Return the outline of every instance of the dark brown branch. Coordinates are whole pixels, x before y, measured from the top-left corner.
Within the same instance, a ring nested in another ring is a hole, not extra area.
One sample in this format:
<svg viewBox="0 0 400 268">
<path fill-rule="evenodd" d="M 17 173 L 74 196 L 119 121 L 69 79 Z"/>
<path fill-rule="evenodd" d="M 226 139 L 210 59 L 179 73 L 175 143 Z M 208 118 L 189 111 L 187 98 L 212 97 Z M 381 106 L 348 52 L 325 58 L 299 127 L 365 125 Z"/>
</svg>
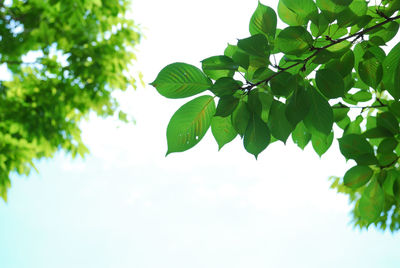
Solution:
<svg viewBox="0 0 400 268">
<path fill-rule="evenodd" d="M 373 108 L 379 108 L 386 107 L 388 106 L 384 104 L 380 104 L 378 105 L 362 106 L 345 106 L 347 105 L 339 106 L 332 106 L 332 109 L 342 109 L 346 108 L 353 109 L 361 109 L 363 110 Z"/>
<path fill-rule="evenodd" d="M 318 48 L 312 48 L 316 51 L 313 54 L 303 60 L 303 61 L 295 63 L 287 67 L 283 68 L 279 68 L 279 71 L 275 73 L 266 79 L 263 80 L 245 88 L 242 90 L 246 89 L 246 91 L 250 91 L 255 87 L 261 84 L 266 83 L 281 73 L 285 71 L 293 68 L 301 64 L 304 66 L 314 57 L 321 51 L 340 43 L 349 39 L 354 38 L 355 38 L 353 41 L 363 37 L 365 34 L 377 28 L 395 20 L 400 19 L 400 15 L 394 17 L 386 19 L 386 20 L 371 27 L 358 32 L 353 34 L 346 37 L 340 38 L 335 40 L 331 40 L 331 43 L 322 47 Z"/>
</svg>

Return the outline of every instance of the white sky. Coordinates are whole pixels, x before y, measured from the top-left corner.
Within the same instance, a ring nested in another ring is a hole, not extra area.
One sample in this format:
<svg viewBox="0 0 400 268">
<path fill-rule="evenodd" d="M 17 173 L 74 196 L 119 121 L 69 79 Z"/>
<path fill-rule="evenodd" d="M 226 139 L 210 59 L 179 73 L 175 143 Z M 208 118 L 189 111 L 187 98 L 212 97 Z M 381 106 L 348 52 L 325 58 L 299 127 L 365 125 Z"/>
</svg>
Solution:
<svg viewBox="0 0 400 268">
<path fill-rule="evenodd" d="M 86 160 L 72 160 L 60 154 L 54 160 L 40 162 L 40 174 L 33 174 L 28 178 L 14 178 L 8 204 L 0 203 L 0 268 L 57 267 L 133 267 L 138 268 L 235 267 L 398 267 L 400 260 L 400 244 L 397 235 L 383 234 L 372 229 L 367 232 L 360 232 L 351 228 L 347 198 L 329 189 L 328 177 L 332 175 L 342 176 L 351 163 L 346 164 L 335 141 L 328 153 L 320 160 L 309 144 L 304 153 L 289 141 L 287 147 L 280 143 L 271 144 L 259 157 L 258 161 L 244 150 L 239 137 L 220 151 L 210 132 L 197 146 L 187 152 L 164 157 L 166 150 L 166 127 L 171 116 L 185 100 L 172 100 L 161 97 L 152 86 L 140 87 L 134 92 L 119 94 L 122 106 L 136 118 L 137 125 L 125 125 L 111 120 L 93 119 L 83 125 L 83 136 L 92 153 Z M 184 62 L 199 66 L 201 60 L 210 56 L 223 54 L 226 44 L 248 36 L 248 23 L 258 1 L 219 0 L 187 1 L 182 0 L 158 1 L 134 0 L 133 17 L 143 27 L 146 37 L 139 48 L 137 68 L 143 72 L 145 82 L 150 84 L 164 66 L 173 62 Z M 277 1 L 261 1 L 275 9 Z"/>
</svg>

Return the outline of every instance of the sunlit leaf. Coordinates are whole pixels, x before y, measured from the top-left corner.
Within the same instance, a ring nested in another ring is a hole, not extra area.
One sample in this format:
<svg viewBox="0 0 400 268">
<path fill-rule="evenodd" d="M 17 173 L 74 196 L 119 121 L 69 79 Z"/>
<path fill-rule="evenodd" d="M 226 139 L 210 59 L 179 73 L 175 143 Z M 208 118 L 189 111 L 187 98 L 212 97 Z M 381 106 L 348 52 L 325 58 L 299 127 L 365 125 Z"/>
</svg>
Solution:
<svg viewBox="0 0 400 268">
<path fill-rule="evenodd" d="M 261 34 L 265 35 L 269 39 L 274 39 L 276 30 L 277 21 L 277 17 L 275 11 L 271 8 L 262 4 L 259 1 L 257 8 L 253 14 L 250 20 L 249 30 L 251 34 L 252 35 Z"/>
<path fill-rule="evenodd" d="M 294 143 L 298 145 L 301 149 L 304 149 L 311 139 L 311 134 L 306 130 L 308 129 L 304 126 L 303 122 L 299 122 L 296 127 L 295 129 L 292 133 L 292 139 Z"/>
<path fill-rule="evenodd" d="M 321 133 L 317 132 L 316 132 L 314 133 L 313 133 L 311 138 L 312 144 L 314 150 L 320 157 L 329 149 L 332 144 L 334 136 L 333 132 L 332 131 L 329 135 L 325 135 Z"/>
<path fill-rule="evenodd" d="M 185 63 L 174 63 L 167 66 L 161 70 L 154 82 L 150 84 L 155 87 L 160 94 L 168 98 L 183 98 L 192 96 L 202 92 L 208 89 L 212 84 L 210 80 L 196 67 Z"/>
<path fill-rule="evenodd" d="M 366 220 L 368 223 L 372 223 L 377 220 L 381 213 L 383 209 L 385 200 L 384 192 L 376 180 L 370 183 L 366 188 L 362 194 L 361 198 L 358 205 L 358 210 L 362 219 Z"/>
<path fill-rule="evenodd" d="M 278 36 L 276 40 L 276 45 L 278 49 L 282 52 L 286 54 L 293 55 L 297 55 L 302 53 L 310 49 L 312 45 L 313 40 L 311 35 L 305 28 L 298 26 L 289 26 L 281 31 Z"/>
<path fill-rule="evenodd" d="M 214 56 L 203 60 L 202 63 L 202 68 L 205 74 L 211 78 L 215 80 L 217 80 L 222 77 L 232 77 L 239 66 L 230 58 L 226 56 Z"/>
<path fill-rule="evenodd" d="M 226 144 L 230 142 L 237 136 L 237 132 L 235 130 L 232 125 L 231 118 L 232 117 L 223 117 L 215 116 L 212 118 L 211 125 L 211 130 L 214 137 L 219 147 L 219 150 Z"/>
<path fill-rule="evenodd" d="M 215 105 L 213 97 L 205 95 L 195 98 L 182 106 L 175 112 L 170 121 L 167 128 L 167 136 L 168 148 L 167 155 L 174 152 L 181 152 L 189 149 L 196 145 L 204 136 L 211 124 L 211 120 L 215 113 Z"/>
</svg>

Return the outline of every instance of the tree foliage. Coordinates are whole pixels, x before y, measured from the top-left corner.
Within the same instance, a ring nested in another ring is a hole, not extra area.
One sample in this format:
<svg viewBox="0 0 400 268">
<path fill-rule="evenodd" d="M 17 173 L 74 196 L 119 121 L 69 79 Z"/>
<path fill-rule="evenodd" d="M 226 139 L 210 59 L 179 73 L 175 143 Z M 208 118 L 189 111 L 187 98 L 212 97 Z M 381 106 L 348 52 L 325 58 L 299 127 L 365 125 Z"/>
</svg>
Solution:
<svg viewBox="0 0 400 268">
<path fill-rule="evenodd" d="M 20 174 L 28 174 L 34 165 L 33 160 L 52 156 L 59 149 L 69 152 L 74 156 L 86 154 L 87 150 L 81 140 L 79 122 L 92 111 L 101 116 L 109 116 L 118 111 L 121 119 L 126 121 L 126 114 L 118 110 L 118 104 L 112 95 L 115 90 L 125 90 L 130 85 L 136 84 L 133 78 L 127 75 L 128 67 L 135 57 L 133 48 L 138 42 L 140 37 L 139 30 L 132 20 L 126 18 L 130 4 L 129 0 L 114 1 L 110 0 L 14 0 L 0 2 L 0 64 L 7 69 L 8 76 L 4 72 L 0 78 L 0 197 L 7 200 L 7 190 L 10 186 L 10 173 L 16 171 Z"/>
<path fill-rule="evenodd" d="M 350 160 L 355 164 L 340 178 L 335 178 L 332 186 L 340 192 L 348 194 L 354 205 L 353 214 L 354 223 L 361 228 L 374 224 L 380 229 L 400 230 L 400 133 L 399 129 L 400 113 L 400 43 L 387 50 L 386 44 L 398 33 L 400 17 L 400 0 L 367 1 L 363 0 L 280 0 L 276 11 L 260 2 L 250 20 L 248 38 L 238 40 L 237 44 L 229 44 L 222 55 L 212 56 L 202 61 L 202 70 L 185 63 L 173 63 L 163 69 L 152 84 L 166 98 L 187 98 L 207 91 L 207 95 L 196 97 L 180 108 L 173 116 L 167 128 L 168 153 L 185 151 L 196 145 L 210 127 L 220 149 L 238 135 L 242 138 L 245 150 L 257 157 L 271 143 L 279 140 L 285 143 L 290 136 L 302 150 L 309 142 L 320 157 L 330 148 L 334 138 L 338 139 L 340 151 L 346 160 Z M 277 29 L 277 16 L 288 26 L 283 29 Z"/>
</svg>

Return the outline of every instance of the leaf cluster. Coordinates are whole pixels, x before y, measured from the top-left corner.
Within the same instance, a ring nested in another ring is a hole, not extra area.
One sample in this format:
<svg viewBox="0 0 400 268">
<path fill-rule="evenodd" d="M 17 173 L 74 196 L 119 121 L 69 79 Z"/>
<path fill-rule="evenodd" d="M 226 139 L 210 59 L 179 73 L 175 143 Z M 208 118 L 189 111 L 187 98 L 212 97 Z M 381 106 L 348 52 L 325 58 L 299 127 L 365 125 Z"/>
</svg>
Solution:
<svg viewBox="0 0 400 268">
<path fill-rule="evenodd" d="M 117 103 L 111 93 L 116 90 L 124 90 L 135 83 L 134 79 L 127 74 L 128 68 L 135 56 L 134 49 L 140 38 L 140 31 L 132 20 L 125 18 L 131 3 L 127 0 L 114 1 L 110 0 L 34 0 L 28 1 L 15 0 L 11 1 L 0 1 L 0 64 L 7 67 L 8 73 L 0 76 L 0 197 L 7 200 L 7 190 L 10 186 L 10 174 L 15 171 L 20 174 L 28 174 L 34 165 L 34 160 L 53 156 L 58 149 L 71 153 L 73 157 L 86 154 L 88 150 L 82 142 L 79 122 L 91 112 L 101 116 L 110 116 L 119 111 Z M 123 120 L 127 116 L 120 110 L 119 117 Z"/>
<path fill-rule="evenodd" d="M 351 160 L 355 165 L 333 184 L 340 192 L 348 194 L 354 204 L 354 223 L 362 228 L 373 224 L 382 229 L 389 227 L 392 231 L 400 229 L 400 133 L 399 129 L 400 113 L 400 42 L 388 52 L 383 48 L 395 37 L 399 28 L 400 0 L 369 1 L 361 0 L 280 0 L 276 12 L 271 8 L 259 3 L 250 20 L 249 28 L 250 36 L 228 46 L 222 55 L 213 56 L 203 60 L 201 69 L 187 63 L 173 63 L 162 69 L 152 84 L 160 94 L 168 98 L 184 98 L 207 92 L 183 105 L 172 117 L 167 129 L 168 153 L 186 151 L 196 145 L 210 128 L 220 149 L 237 136 L 242 137 L 244 149 L 256 157 L 274 141 L 286 143 L 289 136 L 302 150 L 309 142 L 320 157 L 329 149 L 336 137 L 339 143 L 340 151 L 346 160 Z M 283 29 L 277 29 L 277 17 L 288 25 Z"/>
</svg>

